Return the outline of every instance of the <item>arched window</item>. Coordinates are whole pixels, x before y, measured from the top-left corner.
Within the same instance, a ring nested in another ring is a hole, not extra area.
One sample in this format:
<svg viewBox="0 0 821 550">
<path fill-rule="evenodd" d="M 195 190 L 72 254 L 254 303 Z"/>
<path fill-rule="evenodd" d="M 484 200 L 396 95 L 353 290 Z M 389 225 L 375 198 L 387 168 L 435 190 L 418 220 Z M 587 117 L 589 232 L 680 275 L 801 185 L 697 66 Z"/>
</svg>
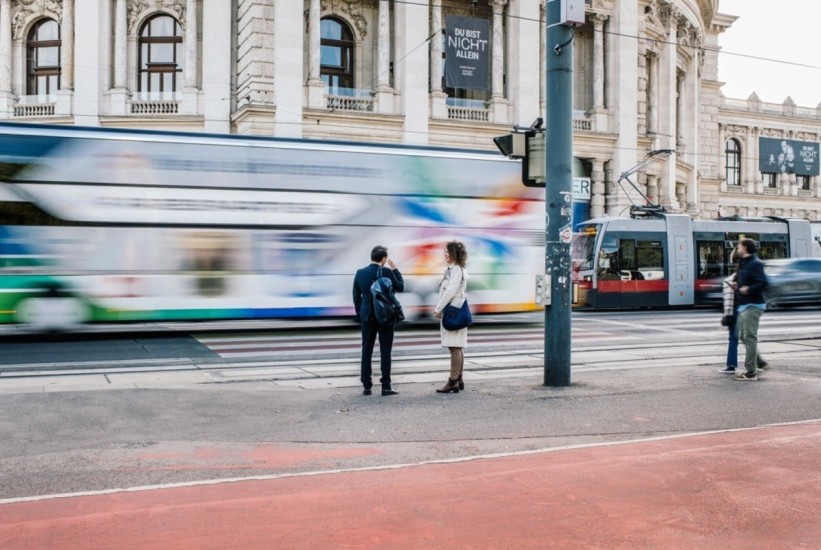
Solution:
<svg viewBox="0 0 821 550">
<path fill-rule="evenodd" d="M 184 57 L 182 49 L 183 45 L 182 28 L 175 18 L 165 14 L 152 17 L 142 27 L 139 39 L 139 58 L 138 62 L 139 72 L 138 91 L 143 92 L 150 92 L 151 95 L 176 92 L 178 74 L 182 72 Z"/>
<path fill-rule="evenodd" d="M 60 63 L 61 38 L 59 25 L 53 19 L 42 19 L 33 26 L 28 35 L 26 44 L 27 58 L 27 82 L 26 91 L 27 95 L 51 95 L 59 89 L 61 68 Z"/>
<path fill-rule="evenodd" d="M 354 46 L 353 33 L 345 23 L 333 17 L 326 17 L 321 20 L 321 33 L 320 75 L 328 94 L 335 95 L 343 95 L 350 92 L 354 87 Z"/>
<path fill-rule="evenodd" d="M 737 186 L 741 184 L 741 148 L 739 142 L 735 139 L 729 139 L 726 143 L 725 156 L 726 178 L 727 186 L 732 185 Z"/>
</svg>

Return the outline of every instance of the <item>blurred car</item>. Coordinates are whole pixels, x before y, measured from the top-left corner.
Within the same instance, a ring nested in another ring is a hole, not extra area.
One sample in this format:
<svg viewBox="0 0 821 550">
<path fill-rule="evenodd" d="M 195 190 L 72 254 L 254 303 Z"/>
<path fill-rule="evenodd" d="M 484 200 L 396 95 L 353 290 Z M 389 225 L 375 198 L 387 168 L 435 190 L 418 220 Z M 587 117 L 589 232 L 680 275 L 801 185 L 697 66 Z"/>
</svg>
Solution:
<svg viewBox="0 0 821 550">
<path fill-rule="evenodd" d="M 765 272 L 768 277 L 770 285 L 766 293 L 768 306 L 776 306 L 794 304 L 821 304 L 821 258 L 791 258 L 765 261 Z"/>
</svg>

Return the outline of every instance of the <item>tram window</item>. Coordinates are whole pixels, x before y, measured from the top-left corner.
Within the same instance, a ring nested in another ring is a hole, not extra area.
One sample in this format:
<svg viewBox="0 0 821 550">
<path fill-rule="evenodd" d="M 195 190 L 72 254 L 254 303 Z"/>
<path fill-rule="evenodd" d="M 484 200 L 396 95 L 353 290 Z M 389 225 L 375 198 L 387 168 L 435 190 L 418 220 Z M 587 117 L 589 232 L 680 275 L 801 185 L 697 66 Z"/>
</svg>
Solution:
<svg viewBox="0 0 821 550">
<path fill-rule="evenodd" d="M 759 246 L 759 257 L 763 260 L 779 259 L 788 257 L 787 250 L 787 242 L 762 241 Z"/>
<path fill-rule="evenodd" d="M 720 241 L 700 241 L 697 243 L 698 253 L 698 278 L 702 279 L 713 278 L 725 275 L 725 254 L 724 243 Z"/>
<path fill-rule="evenodd" d="M 664 250 L 660 241 L 646 240 L 620 239 L 610 243 L 604 243 L 599 258 L 598 280 L 658 280 L 664 278 Z"/>
<path fill-rule="evenodd" d="M 621 271 L 631 271 L 636 270 L 636 243 L 632 240 L 622 240 L 619 249 L 619 267 Z"/>
<path fill-rule="evenodd" d="M 637 279 L 650 279 L 655 280 L 664 278 L 664 251 L 660 241 L 636 241 L 636 265 Z"/>
<path fill-rule="evenodd" d="M 620 271 L 619 260 L 619 239 L 605 233 L 602 244 L 598 260 L 597 273 L 598 280 L 620 280 L 619 269 Z"/>
</svg>

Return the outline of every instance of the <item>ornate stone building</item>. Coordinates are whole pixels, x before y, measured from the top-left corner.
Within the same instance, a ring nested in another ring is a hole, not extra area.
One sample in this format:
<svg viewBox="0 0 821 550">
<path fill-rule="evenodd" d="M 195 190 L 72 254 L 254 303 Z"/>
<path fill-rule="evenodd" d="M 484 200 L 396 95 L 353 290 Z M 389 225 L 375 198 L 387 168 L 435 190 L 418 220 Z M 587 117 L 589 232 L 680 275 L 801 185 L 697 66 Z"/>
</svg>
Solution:
<svg viewBox="0 0 821 550">
<path fill-rule="evenodd" d="M 17 121 L 116 127 L 145 128 L 493 149 L 491 137 L 508 132 L 513 125 L 528 126 L 545 111 L 545 57 L 553 48 L 544 43 L 546 0 L 0 0 L 0 117 Z M 592 181 L 591 216 L 624 214 L 638 194 L 617 184 L 619 175 L 633 167 L 652 149 L 674 149 L 676 154 L 638 174 L 637 183 L 644 193 L 670 210 L 708 218 L 723 214 L 800 216 L 821 220 L 821 191 L 817 177 L 771 176 L 757 171 L 758 138 L 764 136 L 818 142 L 821 131 L 821 109 L 797 107 L 789 100 L 782 105 L 724 99 L 718 79 L 718 38 L 735 19 L 719 13 L 719 0 L 586 0 L 586 24 L 575 29 L 574 146 L 578 172 Z M 487 90 L 448 89 L 444 80 L 444 27 L 449 14 L 486 19 L 491 30 L 487 46 L 491 63 Z"/>
</svg>

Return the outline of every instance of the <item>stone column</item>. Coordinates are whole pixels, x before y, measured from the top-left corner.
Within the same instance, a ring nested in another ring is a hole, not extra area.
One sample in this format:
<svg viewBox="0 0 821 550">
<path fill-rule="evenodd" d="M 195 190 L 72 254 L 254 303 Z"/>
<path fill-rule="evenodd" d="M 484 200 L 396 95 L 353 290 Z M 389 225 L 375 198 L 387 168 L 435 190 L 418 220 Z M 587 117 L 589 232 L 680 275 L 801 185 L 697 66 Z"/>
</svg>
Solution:
<svg viewBox="0 0 821 550">
<path fill-rule="evenodd" d="M 321 58 L 321 7 L 320 0 L 310 0 L 308 18 L 308 77 L 307 84 L 308 108 L 315 109 L 323 109 L 326 107 L 324 86 L 322 82 L 320 74 Z"/>
<path fill-rule="evenodd" d="M 75 44 L 74 21 L 75 10 L 74 5 L 74 0 L 63 0 L 63 9 L 61 25 L 62 46 L 60 63 L 61 65 L 60 88 L 56 93 L 55 115 L 70 116 L 72 112 L 72 105 L 74 82 L 74 48 Z"/>
<path fill-rule="evenodd" d="M 404 115 L 403 142 L 409 144 L 427 145 L 428 141 L 429 119 L 428 113 L 429 101 L 429 56 L 425 49 L 418 47 L 430 37 L 429 10 L 428 2 L 396 2 L 394 6 L 396 29 L 396 35 L 394 57 L 403 61 L 395 65 L 394 72 L 395 88 L 400 91 L 398 95 L 398 114 Z"/>
<path fill-rule="evenodd" d="M 442 60 L 443 52 L 443 17 L 441 0 L 431 0 L 431 37 L 430 54 L 430 91 L 433 93 L 442 91 L 443 64 Z"/>
<path fill-rule="evenodd" d="M 648 82 L 647 86 L 648 92 L 648 108 L 647 127 L 648 133 L 653 134 L 658 133 L 658 94 L 657 57 L 653 54 L 647 56 L 647 74 Z"/>
<path fill-rule="evenodd" d="M 508 23 L 506 37 L 507 51 L 507 77 L 509 110 L 512 116 L 511 123 L 526 127 L 531 125 L 537 117 L 544 117 L 539 102 L 540 85 L 539 78 L 540 71 L 536 70 L 535 64 L 540 55 L 539 48 L 540 41 L 535 39 L 539 29 L 539 3 L 532 0 L 528 2 L 510 2 L 506 19 Z"/>
<path fill-rule="evenodd" d="M 105 107 L 103 100 L 107 91 L 107 83 L 110 77 L 109 69 L 111 65 L 109 50 L 112 33 L 111 23 L 113 19 L 111 11 L 112 4 L 111 0 L 75 0 L 75 58 L 80 61 L 75 65 L 75 80 L 77 85 L 74 91 L 73 112 L 74 123 L 78 125 L 91 126 L 98 126 Z"/>
<path fill-rule="evenodd" d="M 14 97 L 12 93 L 12 32 L 11 9 L 11 0 L 0 0 L 0 118 L 10 118 L 12 113 L 14 102 Z"/>
<path fill-rule="evenodd" d="M 605 181 L 604 162 L 599 159 L 593 159 L 592 163 L 591 178 L 592 182 L 591 195 L 591 218 L 595 218 L 602 217 L 605 212 L 605 196 L 606 190 Z"/>
<path fill-rule="evenodd" d="M 186 23 L 184 43 L 185 53 L 185 65 L 184 69 L 185 85 L 186 88 L 197 88 L 197 56 L 198 34 L 198 19 L 197 0 L 187 0 L 186 7 Z"/>
<path fill-rule="evenodd" d="M 726 165 L 726 150 L 727 144 L 726 142 L 727 138 L 724 125 L 721 123 L 717 123 L 718 135 L 718 149 L 719 153 L 718 162 L 718 178 L 720 181 L 720 192 L 727 192 L 728 188 Z"/>
<path fill-rule="evenodd" d="M 60 89 L 73 90 L 74 84 L 74 0 L 63 0 L 63 13 L 61 25 L 62 42 L 61 53 L 61 82 Z"/>
<path fill-rule="evenodd" d="M 208 62 L 203 64 L 201 69 L 202 79 L 201 87 L 205 132 L 229 134 L 231 130 L 232 61 L 234 57 L 232 49 L 232 26 L 225 23 L 232 18 L 232 2 L 214 2 L 206 0 L 208 9 L 202 10 L 202 35 L 208 39 L 202 41 L 202 58 Z"/>
<path fill-rule="evenodd" d="M 126 0 L 116 0 L 115 21 L 114 25 L 115 29 L 114 64 L 115 75 L 114 84 L 114 88 L 123 89 L 127 88 L 127 4 Z"/>
<path fill-rule="evenodd" d="M 751 139 L 747 149 L 747 154 L 751 159 L 751 164 L 752 168 L 750 182 L 748 185 L 748 191 L 750 194 L 759 193 L 763 193 L 763 188 L 762 175 L 759 171 L 756 159 L 759 159 L 759 139 L 760 129 L 757 127 L 752 127 Z"/>
<path fill-rule="evenodd" d="M 687 161 L 691 167 L 687 185 L 687 212 L 694 217 L 698 216 L 701 206 L 701 202 L 698 181 L 698 172 L 700 164 L 699 150 L 700 130 L 700 103 L 701 93 L 699 73 L 699 62 L 701 39 L 699 34 L 693 31 L 693 42 L 697 46 L 693 51 L 693 56 L 690 63 L 686 81 L 686 89 L 687 100 L 685 109 L 686 121 L 685 135 L 687 151 Z M 743 156 L 747 149 L 743 149 L 741 166 L 743 175 Z"/>
<path fill-rule="evenodd" d="M 659 204 L 660 202 L 658 195 L 659 191 L 658 182 L 658 176 L 653 174 L 647 174 L 647 196 L 649 200 L 652 204 Z"/>
<path fill-rule="evenodd" d="M 390 3 L 386 0 L 379 0 L 378 23 L 378 67 L 377 88 L 375 96 L 376 100 L 376 112 L 380 114 L 393 114 L 394 110 L 394 97 L 393 90 L 390 83 Z"/>
<path fill-rule="evenodd" d="M 613 112 L 610 131 L 617 135 L 613 160 L 611 164 L 612 174 L 620 174 L 634 167 L 643 154 L 638 141 L 638 110 L 637 85 L 639 76 L 638 71 L 638 42 L 635 37 L 639 34 L 638 25 L 639 17 L 638 2 L 625 1 L 617 3 L 613 19 L 609 22 L 608 46 L 610 51 L 618 52 L 618 56 L 612 56 L 607 69 L 608 78 L 606 82 Z M 606 204 L 607 212 L 612 215 L 617 215 L 629 202 L 617 185 L 612 190 L 612 204 Z"/>
<path fill-rule="evenodd" d="M 490 0 L 493 11 L 492 36 L 492 65 L 491 88 L 491 99 L 489 103 L 489 122 L 499 124 L 508 123 L 508 103 L 505 99 L 504 80 L 504 10 L 508 0 Z"/>
<path fill-rule="evenodd" d="M 131 96 L 127 83 L 127 27 L 128 21 L 126 0 L 116 0 L 114 15 L 114 49 L 113 53 L 114 87 L 106 92 L 109 99 L 109 111 L 110 115 L 123 116 L 128 113 L 128 102 Z"/>
<path fill-rule="evenodd" d="M 273 5 L 273 35 L 274 39 L 273 54 L 274 115 L 273 136 L 297 138 L 302 137 L 304 68 L 303 64 L 304 33 L 302 23 L 304 15 L 302 2 L 288 1 L 276 1 Z"/>
<path fill-rule="evenodd" d="M 181 113 L 187 115 L 198 115 L 199 92 L 197 85 L 197 72 L 198 18 L 197 0 L 186 0 L 186 20 L 184 32 L 184 65 L 183 69 L 184 85 L 182 92 L 182 106 Z"/>
<path fill-rule="evenodd" d="M 606 108 L 604 100 L 605 73 L 604 30 L 604 26 L 609 16 L 601 14 L 596 14 L 593 16 L 594 32 L 593 69 L 593 99 L 594 103 L 593 114 L 600 114 L 605 112 Z M 599 129 L 598 124 L 595 128 Z"/>
<path fill-rule="evenodd" d="M 676 142 L 677 148 L 686 148 L 685 136 L 686 104 L 686 90 L 685 86 L 686 78 L 682 75 L 677 74 L 676 81 Z"/>
<path fill-rule="evenodd" d="M 446 101 L 447 95 L 442 89 L 443 67 L 442 57 L 443 53 L 443 42 L 444 38 L 443 23 L 442 4 L 441 0 L 431 0 L 431 24 L 430 67 L 430 93 L 431 117 L 437 119 L 447 119 L 448 117 Z"/>
<path fill-rule="evenodd" d="M 677 64 L 678 56 L 676 40 L 679 14 L 675 6 L 668 6 L 662 13 L 665 24 L 665 32 L 667 39 L 661 46 L 658 62 L 658 134 L 653 146 L 654 148 L 677 149 Z M 671 211 L 680 211 L 676 193 L 677 155 L 671 155 L 664 164 L 659 181 L 661 204 Z"/>
</svg>

